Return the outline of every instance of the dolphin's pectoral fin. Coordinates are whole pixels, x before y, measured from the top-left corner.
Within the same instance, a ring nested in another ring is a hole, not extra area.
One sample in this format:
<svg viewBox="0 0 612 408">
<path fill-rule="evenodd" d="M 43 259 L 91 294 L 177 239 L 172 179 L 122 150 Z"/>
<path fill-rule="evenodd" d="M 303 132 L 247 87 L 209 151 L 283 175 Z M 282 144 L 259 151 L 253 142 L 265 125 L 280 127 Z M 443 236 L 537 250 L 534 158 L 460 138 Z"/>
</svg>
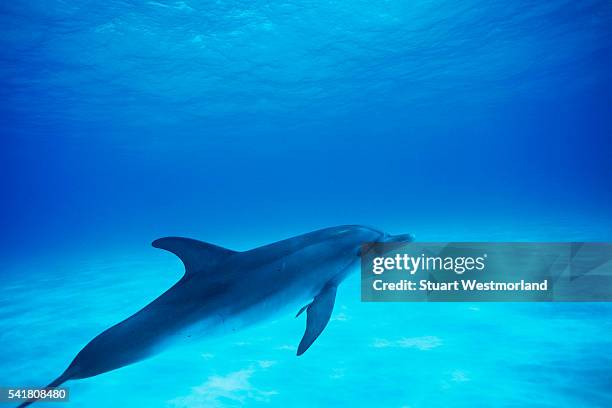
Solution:
<svg viewBox="0 0 612 408">
<path fill-rule="evenodd" d="M 299 316 L 313 303 L 311 302 L 307 304 L 301 308 L 298 312 L 295 317 L 297 318 Z"/>
<path fill-rule="evenodd" d="M 302 308 L 298 314 L 302 313 L 305 308 L 307 311 L 307 323 L 305 332 L 298 347 L 297 354 L 299 357 L 309 348 L 322 332 L 328 323 L 331 316 L 335 300 L 337 285 L 328 283 L 314 299 L 312 303 Z"/>
<path fill-rule="evenodd" d="M 158 248 L 166 250 L 173 253 L 179 257 L 185 266 L 185 271 L 186 275 L 211 270 L 215 266 L 237 252 L 211 244 L 188 238 L 174 237 L 165 237 L 153 241 L 152 246 Z"/>
</svg>

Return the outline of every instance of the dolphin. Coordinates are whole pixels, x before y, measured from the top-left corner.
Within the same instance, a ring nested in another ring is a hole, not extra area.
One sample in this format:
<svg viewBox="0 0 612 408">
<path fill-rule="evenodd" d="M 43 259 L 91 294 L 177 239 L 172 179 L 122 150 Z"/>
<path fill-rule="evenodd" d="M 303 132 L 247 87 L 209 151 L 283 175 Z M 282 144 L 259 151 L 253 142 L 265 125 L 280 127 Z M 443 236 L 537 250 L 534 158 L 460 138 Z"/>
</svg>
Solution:
<svg viewBox="0 0 612 408">
<path fill-rule="evenodd" d="M 327 325 L 331 316 L 338 286 L 359 262 L 363 245 L 380 242 L 409 242 L 413 240 L 411 234 L 391 235 L 373 228 L 357 225 L 348 225 L 322 229 L 242 252 L 232 250 L 189 238 L 167 237 L 153 241 L 152 246 L 174 253 L 184 264 L 185 272 L 181 279 L 164 293 L 136 313 L 99 334 L 80 351 L 62 374 L 46 387 L 57 387 L 67 381 L 91 377 L 141 361 L 188 337 L 210 335 L 222 329 L 233 331 L 266 318 L 292 306 L 299 307 L 296 318 L 306 311 L 306 329 L 297 348 L 297 356 L 302 355 L 319 336 Z M 36 400 L 27 400 L 17 408 L 28 406 Z"/>
</svg>

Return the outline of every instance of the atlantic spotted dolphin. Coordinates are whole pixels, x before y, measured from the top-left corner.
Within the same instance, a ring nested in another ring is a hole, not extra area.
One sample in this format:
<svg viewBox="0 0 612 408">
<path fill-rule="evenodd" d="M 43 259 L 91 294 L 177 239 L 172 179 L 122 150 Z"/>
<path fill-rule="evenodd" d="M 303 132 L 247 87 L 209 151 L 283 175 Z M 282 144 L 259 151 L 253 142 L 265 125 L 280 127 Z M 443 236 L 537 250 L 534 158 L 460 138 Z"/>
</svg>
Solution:
<svg viewBox="0 0 612 408">
<path fill-rule="evenodd" d="M 155 240 L 151 245 L 173 253 L 181 259 L 185 268 L 185 275 L 168 290 L 138 312 L 101 333 L 88 343 L 77 355 L 65 371 L 47 387 L 56 387 L 69 380 L 91 377 L 135 363 L 156 354 L 165 348 L 187 337 L 209 335 L 221 329 L 235 330 L 268 317 L 292 306 L 298 311 L 296 317 L 306 312 L 306 330 L 297 348 L 297 356 L 302 355 L 320 335 L 328 323 L 334 306 L 337 287 L 358 264 L 363 244 L 378 242 L 409 242 L 413 238 L 408 234 L 394 236 L 372 228 L 356 225 L 330 227 L 246 251 L 240 252 L 188 238 L 168 237 Z M 19 406 L 25 407 L 34 401 L 30 400 Z"/>
</svg>

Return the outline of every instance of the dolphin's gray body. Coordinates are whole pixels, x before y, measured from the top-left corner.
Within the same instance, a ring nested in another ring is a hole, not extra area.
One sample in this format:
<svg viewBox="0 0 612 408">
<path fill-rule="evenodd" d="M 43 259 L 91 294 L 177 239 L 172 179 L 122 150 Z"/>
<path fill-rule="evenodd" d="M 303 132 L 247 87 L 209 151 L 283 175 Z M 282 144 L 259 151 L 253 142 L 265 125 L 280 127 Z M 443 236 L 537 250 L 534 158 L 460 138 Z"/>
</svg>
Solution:
<svg viewBox="0 0 612 408">
<path fill-rule="evenodd" d="M 135 314 L 98 335 L 81 350 L 63 374 L 48 386 L 56 387 L 68 380 L 90 377 L 137 362 L 155 354 L 173 342 L 188 336 L 192 337 L 209 334 L 220 328 L 234 330 L 246 324 L 259 321 L 289 306 L 302 307 L 298 314 L 306 311 L 307 323 L 305 332 L 297 350 L 297 355 L 303 354 L 321 333 L 327 324 L 332 313 L 337 287 L 358 262 L 362 244 L 374 242 L 404 242 L 412 240 L 410 234 L 392 236 L 372 228 L 354 225 L 334 227 L 316 231 L 243 252 L 234 251 L 191 239 L 174 237 L 161 238 L 153 242 L 153 246 L 175 253 L 185 264 L 185 275 L 167 291 Z M 19 406 L 30 405 L 31 400 Z"/>
</svg>

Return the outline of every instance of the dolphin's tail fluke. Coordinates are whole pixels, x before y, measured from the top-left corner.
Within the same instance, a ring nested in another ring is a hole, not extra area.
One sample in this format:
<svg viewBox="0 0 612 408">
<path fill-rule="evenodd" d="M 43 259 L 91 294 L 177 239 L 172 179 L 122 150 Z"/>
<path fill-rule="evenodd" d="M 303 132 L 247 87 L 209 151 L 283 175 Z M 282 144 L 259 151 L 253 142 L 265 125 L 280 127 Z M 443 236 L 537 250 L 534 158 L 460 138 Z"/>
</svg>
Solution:
<svg viewBox="0 0 612 408">
<path fill-rule="evenodd" d="M 72 374 L 71 370 L 66 370 L 64 373 L 50 383 L 44 388 L 53 388 L 57 387 L 61 385 L 72 378 Z M 17 408 L 21 408 L 26 407 L 32 404 L 38 400 L 38 399 L 34 398 L 33 399 L 29 399 L 26 401 L 17 406 Z"/>
</svg>

